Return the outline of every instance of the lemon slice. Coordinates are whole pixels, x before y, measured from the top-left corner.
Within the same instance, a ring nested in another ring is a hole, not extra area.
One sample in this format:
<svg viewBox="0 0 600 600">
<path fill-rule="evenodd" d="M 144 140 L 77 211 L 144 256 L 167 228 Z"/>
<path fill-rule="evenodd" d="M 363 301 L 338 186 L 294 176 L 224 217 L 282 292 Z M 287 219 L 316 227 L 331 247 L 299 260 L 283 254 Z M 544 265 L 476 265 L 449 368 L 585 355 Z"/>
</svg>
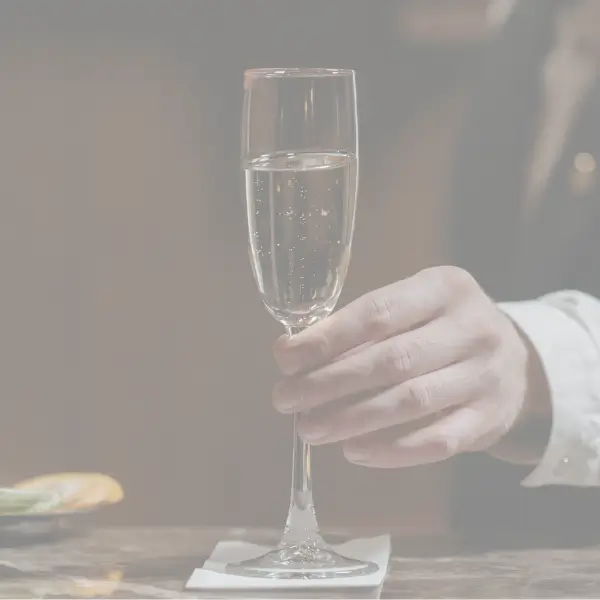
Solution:
<svg viewBox="0 0 600 600">
<path fill-rule="evenodd" d="M 81 510 L 90 509 L 101 505 L 116 504 L 123 499 L 123 491 L 119 483 L 109 476 L 98 473 L 59 473 L 32 478 L 21 482 L 15 485 L 15 489 L 41 492 L 45 491 L 57 493 L 60 497 L 60 503 L 56 510 Z"/>
<path fill-rule="evenodd" d="M 30 514 L 50 511 L 60 504 L 60 497 L 55 492 L 48 490 L 19 490 L 12 488 L 0 488 L 0 515 L 4 516 L 9 515 Z"/>
</svg>

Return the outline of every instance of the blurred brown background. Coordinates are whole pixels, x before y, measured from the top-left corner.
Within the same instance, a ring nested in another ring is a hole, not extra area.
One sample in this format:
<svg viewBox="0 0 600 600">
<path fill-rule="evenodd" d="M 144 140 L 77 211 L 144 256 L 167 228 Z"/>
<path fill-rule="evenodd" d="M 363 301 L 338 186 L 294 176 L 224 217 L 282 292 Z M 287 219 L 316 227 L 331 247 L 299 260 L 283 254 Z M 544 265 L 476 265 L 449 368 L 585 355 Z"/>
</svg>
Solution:
<svg viewBox="0 0 600 600">
<path fill-rule="evenodd" d="M 6 481 L 51 471 L 99 470 L 115 476 L 125 485 L 126 502 L 103 517 L 118 523 L 268 525 L 282 526 L 287 508 L 291 457 L 291 422 L 272 411 L 269 393 L 277 375 L 269 349 L 281 330 L 261 306 L 248 263 L 238 161 L 242 70 L 258 66 L 337 66 L 359 70 L 362 172 L 354 253 L 342 302 L 431 264 L 444 262 L 444 198 L 453 144 L 483 30 L 484 1 L 310 0 L 105 0 L 101 2 L 5 0 L 0 5 L 0 363 L 0 467 Z M 364 525 L 434 533 L 444 529 L 453 466 L 401 471 L 369 471 L 347 465 L 337 447 L 316 452 L 316 498 L 322 523 Z"/>
</svg>

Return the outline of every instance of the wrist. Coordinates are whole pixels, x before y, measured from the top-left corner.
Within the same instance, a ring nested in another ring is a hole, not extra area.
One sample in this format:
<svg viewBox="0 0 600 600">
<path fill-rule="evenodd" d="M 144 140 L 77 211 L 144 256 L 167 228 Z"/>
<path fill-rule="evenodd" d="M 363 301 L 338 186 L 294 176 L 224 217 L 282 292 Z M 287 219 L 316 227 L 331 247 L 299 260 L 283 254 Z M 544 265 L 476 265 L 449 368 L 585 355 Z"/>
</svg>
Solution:
<svg viewBox="0 0 600 600">
<path fill-rule="evenodd" d="M 487 450 L 488 454 L 500 460 L 520 465 L 535 465 L 539 463 L 547 447 L 552 426 L 552 406 L 550 390 L 541 361 L 535 349 L 527 337 L 515 326 L 517 331 L 526 350 L 526 389 L 521 409 L 515 422 L 507 434 L 493 446 Z"/>
</svg>

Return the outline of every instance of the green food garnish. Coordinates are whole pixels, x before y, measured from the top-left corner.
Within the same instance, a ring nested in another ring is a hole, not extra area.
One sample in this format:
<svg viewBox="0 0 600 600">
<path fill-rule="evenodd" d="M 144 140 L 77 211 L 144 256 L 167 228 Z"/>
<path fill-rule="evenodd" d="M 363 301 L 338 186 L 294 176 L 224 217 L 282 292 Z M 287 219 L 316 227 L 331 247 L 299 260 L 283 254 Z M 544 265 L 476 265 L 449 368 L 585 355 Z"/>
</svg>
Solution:
<svg viewBox="0 0 600 600">
<path fill-rule="evenodd" d="M 60 496 L 54 492 L 44 491 L 38 491 L 18 490 L 11 488 L 0 488 L 0 515 L 12 515 L 35 514 L 43 513 L 55 509 L 60 503 Z"/>
</svg>

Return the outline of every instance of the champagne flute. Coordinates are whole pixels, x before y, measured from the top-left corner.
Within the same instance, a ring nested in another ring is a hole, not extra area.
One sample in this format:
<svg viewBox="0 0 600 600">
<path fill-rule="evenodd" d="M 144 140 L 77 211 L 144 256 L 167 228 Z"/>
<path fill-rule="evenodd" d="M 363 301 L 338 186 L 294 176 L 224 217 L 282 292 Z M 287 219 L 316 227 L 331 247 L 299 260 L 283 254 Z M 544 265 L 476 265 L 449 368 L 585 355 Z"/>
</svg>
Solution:
<svg viewBox="0 0 600 600">
<path fill-rule="evenodd" d="M 251 266 L 263 301 L 268 310 L 292 336 L 329 315 L 336 306 L 348 268 L 354 228 L 358 181 L 358 133 L 355 74 L 353 70 L 316 68 L 312 69 L 283 68 L 279 69 L 250 69 L 245 72 L 242 132 L 242 166 L 244 171 Z M 364 575 L 378 569 L 374 564 L 342 556 L 327 545 L 320 535 L 312 497 L 310 447 L 297 435 L 297 417 L 294 418 L 293 473 L 290 508 L 284 532 L 279 546 L 261 557 L 228 566 L 229 573 L 253 577 L 318 579 Z"/>
</svg>

